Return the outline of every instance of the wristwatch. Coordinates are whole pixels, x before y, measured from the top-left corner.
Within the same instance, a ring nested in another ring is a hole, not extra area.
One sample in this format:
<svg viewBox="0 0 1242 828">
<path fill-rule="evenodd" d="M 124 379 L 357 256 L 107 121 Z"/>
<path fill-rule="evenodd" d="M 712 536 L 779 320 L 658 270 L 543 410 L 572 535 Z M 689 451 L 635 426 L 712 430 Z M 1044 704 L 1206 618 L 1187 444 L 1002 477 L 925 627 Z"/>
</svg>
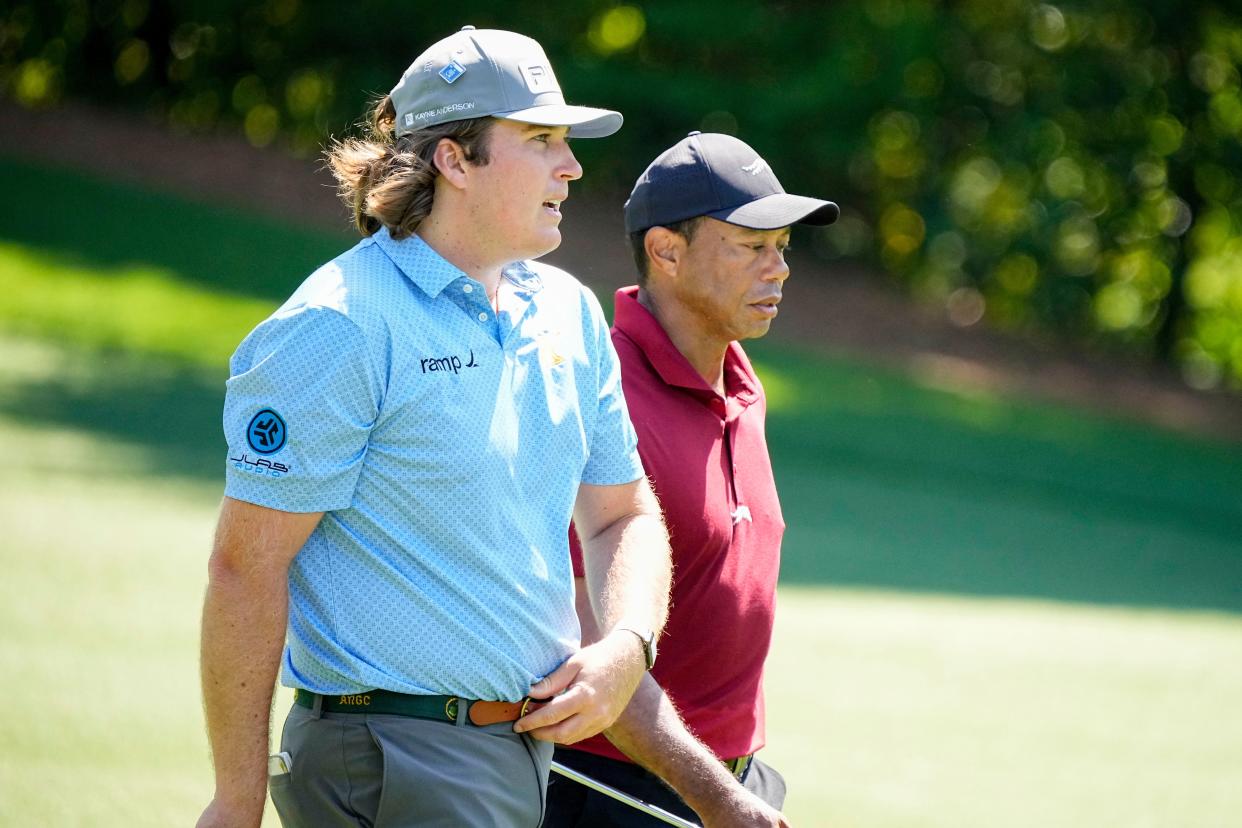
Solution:
<svg viewBox="0 0 1242 828">
<path fill-rule="evenodd" d="M 642 645 L 646 668 L 649 672 L 654 667 L 657 656 L 657 646 L 654 632 L 650 630 L 641 630 L 630 627 L 617 627 L 619 629 L 634 633 L 639 638 Z"/>
</svg>

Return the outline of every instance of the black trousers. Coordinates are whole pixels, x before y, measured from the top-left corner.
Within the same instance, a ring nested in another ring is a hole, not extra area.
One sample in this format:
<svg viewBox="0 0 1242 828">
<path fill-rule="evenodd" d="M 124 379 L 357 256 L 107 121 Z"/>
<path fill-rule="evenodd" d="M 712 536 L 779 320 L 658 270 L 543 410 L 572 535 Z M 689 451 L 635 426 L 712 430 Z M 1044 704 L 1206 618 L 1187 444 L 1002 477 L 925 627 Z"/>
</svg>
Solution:
<svg viewBox="0 0 1242 828">
<path fill-rule="evenodd" d="M 553 772 L 549 780 L 543 828 L 656 828 L 667 824 L 627 805 Z M 640 766 L 557 745 L 553 757 L 555 761 L 648 803 L 695 822 L 699 821 L 697 814 L 657 777 Z M 776 770 L 756 759 L 751 763 L 742 780 L 746 788 L 777 809 L 783 809 L 786 792 L 785 781 Z"/>
</svg>

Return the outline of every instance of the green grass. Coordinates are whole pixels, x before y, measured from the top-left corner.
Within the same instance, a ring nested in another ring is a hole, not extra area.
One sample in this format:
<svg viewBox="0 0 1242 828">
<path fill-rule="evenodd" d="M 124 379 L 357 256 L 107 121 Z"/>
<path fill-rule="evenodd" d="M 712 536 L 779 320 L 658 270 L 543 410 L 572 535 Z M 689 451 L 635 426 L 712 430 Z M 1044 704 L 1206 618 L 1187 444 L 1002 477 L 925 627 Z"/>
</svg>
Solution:
<svg viewBox="0 0 1242 828">
<path fill-rule="evenodd" d="M 986 396 L 760 343 L 752 349 L 771 396 L 769 438 L 788 525 L 778 628 L 767 681 L 771 747 L 764 754 L 791 782 L 789 813 L 800 826 L 1225 826 L 1242 810 L 1242 720 L 1234 714 L 1242 679 L 1242 449 L 1063 408 Z M 0 668 L 9 679 L 0 713 L 0 825 L 130 826 L 190 824 L 211 790 L 196 678 L 197 626 L 210 535 L 222 482 L 220 412 L 227 354 L 245 331 L 342 242 L 143 191 L 0 160 L 10 197 L 0 211 L 0 515 L 7 532 L 0 548 Z M 74 214 L 83 232 L 65 233 L 53 214 Z"/>
<path fill-rule="evenodd" d="M 197 697 L 195 637 L 210 529 L 211 495 L 204 489 L 166 487 L 112 472 L 126 465 L 128 452 L 91 435 L 16 426 L 6 421 L 0 431 L 0 447 L 22 467 L 6 469 L 0 518 L 7 530 L 0 558 L 5 573 L 0 623 L 6 631 L 0 649 L 0 669 L 8 678 L 8 703 L 0 717 L 0 822 L 5 825 L 112 826 L 193 824 L 192 810 L 211 790 Z"/>
<path fill-rule="evenodd" d="M 281 302 L 311 270 L 358 238 L 349 232 L 342 212 L 341 233 L 316 232 L 280 221 L 200 203 L 63 168 L 32 164 L 0 154 L 0 177 L 6 198 L 0 200 L 0 236 L 38 249 L 56 251 L 111 273 L 135 264 L 177 274 L 181 281 L 236 295 L 249 295 Z M 177 312 L 193 312 L 193 308 L 177 307 Z"/>
<path fill-rule="evenodd" d="M 1235 825 L 1242 802 L 1242 719 L 1233 712 L 1242 689 L 1242 619 L 1236 615 L 1126 610 L 1019 600 L 967 599 L 800 587 L 781 590 L 778 627 L 767 680 L 771 729 L 768 759 L 788 777 L 793 824 L 849 828 L 1111 826 L 1223 827 Z"/>
<path fill-rule="evenodd" d="M 1111 604 L 1242 610 L 1242 446 L 1205 440 L 1061 407 L 946 390 L 898 375 L 801 354 L 764 342 L 752 346 L 761 375 L 773 393 L 768 433 L 788 527 L 783 578 L 789 583 L 827 583 L 1060 599 Z"/>
<path fill-rule="evenodd" d="M 10 331 L 46 337 L 100 349 L 117 349 L 164 357 L 219 371 L 243 335 L 274 310 L 274 301 L 224 292 L 186 281 L 175 272 L 152 265 L 136 263 L 102 267 L 86 263 L 79 257 L 0 240 L 0 319 Z"/>
<path fill-rule="evenodd" d="M 770 746 L 764 754 L 790 781 L 789 813 L 795 824 L 887 828 L 891 826 L 1227 826 L 1242 807 L 1242 720 L 1233 713 L 1242 688 L 1242 617 L 1238 614 L 1097 607 L 1079 604 L 791 586 L 781 591 L 778 629 L 767 677 Z M 199 709 L 196 669 L 198 615 L 219 483 L 213 474 L 151 473 L 156 447 L 99 430 L 0 415 L 1 501 L 6 540 L 1 546 L 0 667 L 10 679 L 0 717 L 0 825 L 131 827 L 191 824 L 212 786 Z M 151 363 L 115 355 L 95 356 L 45 343 L 7 339 L 0 346 L 0 400 L 39 379 L 54 387 L 69 362 L 82 366 L 74 384 L 91 374 L 117 376 L 153 371 Z"/>
</svg>

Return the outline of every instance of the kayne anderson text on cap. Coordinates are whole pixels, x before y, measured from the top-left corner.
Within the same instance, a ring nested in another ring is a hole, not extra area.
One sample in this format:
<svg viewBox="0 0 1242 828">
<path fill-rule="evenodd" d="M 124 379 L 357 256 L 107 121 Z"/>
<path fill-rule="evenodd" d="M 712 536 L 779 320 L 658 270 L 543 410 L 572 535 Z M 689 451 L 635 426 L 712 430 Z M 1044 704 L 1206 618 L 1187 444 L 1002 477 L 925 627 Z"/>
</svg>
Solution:
<svg viewBox="0 0 1242 828">
<path fill-rule="evenodd" d="M 436 117 L 443 114 L 454 111 L 467 111 L 472 110 L 476 107 L 474 102 L 467 102 L 463 103 L 454 103 L 445 105 L 433 110 L 425 111 L 414 115 L 414 120 L 423 120 L 430 117 Z"/>
</svg>

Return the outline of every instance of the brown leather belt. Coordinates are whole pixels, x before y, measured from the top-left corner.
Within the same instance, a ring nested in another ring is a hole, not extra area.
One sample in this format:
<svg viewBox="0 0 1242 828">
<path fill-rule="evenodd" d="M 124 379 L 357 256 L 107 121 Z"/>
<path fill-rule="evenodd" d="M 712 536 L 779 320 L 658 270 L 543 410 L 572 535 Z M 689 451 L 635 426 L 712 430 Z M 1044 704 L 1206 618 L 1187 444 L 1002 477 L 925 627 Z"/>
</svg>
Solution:
<svg viewBox="0 0 1242 828">
<path fill-rule="evenodd" d="M 428 696 L 403 694 L 382 690 L 372 690 L 352 695 L 319 695 L 298 688 L 295 692 L 295 703 L 309 709 L 314 709 L 317 698 L 321 700 L 320 710 L 328 712 L 398 715 L 453 723 L 457 723 L 463 711 L 469 723 L 479 726 L 515 721 L 524 715 L 543 707 L 546 703 L 527 698 L 516 702 L 472 700 L 451 696 Z"/>
</svg>

